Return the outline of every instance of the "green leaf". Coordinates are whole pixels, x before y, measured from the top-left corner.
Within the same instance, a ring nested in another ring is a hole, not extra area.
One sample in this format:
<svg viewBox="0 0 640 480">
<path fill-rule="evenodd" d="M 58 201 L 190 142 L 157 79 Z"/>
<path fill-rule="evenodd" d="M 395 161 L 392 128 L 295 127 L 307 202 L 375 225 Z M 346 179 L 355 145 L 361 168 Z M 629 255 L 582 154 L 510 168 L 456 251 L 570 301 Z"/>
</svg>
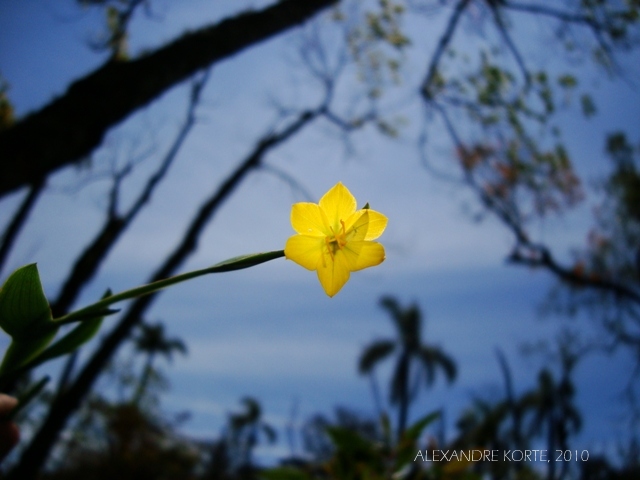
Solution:
<svg viewBox="0 0 640 480">
<path fill-rule="evenodd" d="M 77 326 L 35 358 L 30 363 L 27 367 L 31 369 L 47 361 L 73 352 L 79 348 L 79 347 L 93 338 L 99 330 L 105 315 L 112 313 L 109 309 L 106 313 L 95 318 L 90 318 L 80 321 Z M 113 294 L 109 288 L 101 299 L 107 298 Z"/>
<path fill-rule="evenodd" d="M 7 279 L 0 292 L 0 327 L 16 341 L 22 341 L 33 340 L 39 330 L 45 329 L 41 335 L 48 335 L 47 324 L 51 323 L 52 319 L 50 307 L 43 290 L 36 264 L 29 264 L 18 269 Z"/>
<path fill-rule="evenodd" d="M 55 336 L 59 327 L 51 322 L 33 332 L 32 338 L 18 339 L 13 340 L 6 352 L 0 368 L 0 375 L 4 375 L 17 369 L 25 364 L 38 355 L 51 341 Z"/>
<path fill-rule="evenodd" d="M 419 438 L 425 428 L 440 416 L 440 412 L 436 411 L 423 417 L 408 428 L 403 434 L 398 445 L 396 455 L 396 468 L 399 469 L 413 461 L 415 457 L 416 447 Z"/>
<path fill-rule="evenodd" d="M 92 339 L 99 330 L 104 317 L 100 317 L 81 321 L 77 326 L 63 337 L 48 348 L 34 359 L 33 364 L 29 366 L 32 368 L 51 359 L 74 352 L 82 345 Z"/>
</svg>

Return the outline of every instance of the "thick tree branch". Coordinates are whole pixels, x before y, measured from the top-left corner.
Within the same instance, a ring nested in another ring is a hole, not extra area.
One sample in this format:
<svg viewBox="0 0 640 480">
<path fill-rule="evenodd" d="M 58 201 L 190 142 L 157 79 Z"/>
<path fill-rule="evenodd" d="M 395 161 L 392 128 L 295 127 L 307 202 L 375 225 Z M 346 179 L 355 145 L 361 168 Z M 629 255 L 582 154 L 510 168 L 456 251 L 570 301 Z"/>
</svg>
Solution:
<svg viewBox="0 0 640 480">
<path fill-rule="evenodd" d="M 105 133 L 132 113 L 156 99 L 166 91 L 200 70 L 304 22 L 338 0 L 282 0 L 276 4 L 259 11 L 249 11 L 211 26 L 189 33 L 148 55 L 130 62 L 110 62 L 89 75 L 71 85 L 66 93 L 39 111 L 30 115 L 10 128 L 0 132 L 0 195 L 24 186 L 88 155 L 100 144 Z"/>
</svg>

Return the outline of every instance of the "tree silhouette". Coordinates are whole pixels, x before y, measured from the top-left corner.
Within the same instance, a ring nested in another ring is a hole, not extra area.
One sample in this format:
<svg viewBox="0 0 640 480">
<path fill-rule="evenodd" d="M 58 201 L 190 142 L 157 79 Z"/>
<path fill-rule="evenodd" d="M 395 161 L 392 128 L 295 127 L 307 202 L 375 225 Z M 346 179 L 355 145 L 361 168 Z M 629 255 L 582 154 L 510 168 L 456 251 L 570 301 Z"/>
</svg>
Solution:
<svg viewBox="0 0 640 480">
<path fill-rule="evenodd" d="M 358 369 L 361 375 L 372 374 L 375 367 L 382 361 L 394 354 L 397 359 L 390 385 L 390 402 L 398 406 L 397 436 L 400 438 L 406 427 L 410 403 L 416 398 L 423 380 L 426 386 L 432 386 L 439 370 L 450 383 L 456 378 L 457 370 L 454 360 L 444 351 L 439 347 L 428 344 L 422 343 L 422 318 L 420 310 L 415 304 L 405 309 L 401 308 L 397 300 L 391 297 L 383 297 L 380 302 L 381 307 L 389 313 L 396 328 L 397 338 L 376 340 L 364 349 L 360 357 Z"/>
<path fill-rule="evenodd" d="M 240 473 L 241 476 L 246 475 L 250 475 L 254 468 L 253 459 L 253 453 L 257 445 L 264 439 L 269 444 L 273 444 L 278 436 L 273 426 L 263 420 L 262 408 L 259 402 L 255 399 L 251 397 L 245 397 L 241 402 L 244 408 L 243 412 L 229 415 L 228 430 L 226 434 L 226 439 L 230 461 L 230 467 L 232 471 Z"/>
<path fill-rule="evenodd" d="M 580 431 L 582 424 L 582 418 L 574 402 L 575 388 L 571 376 L 578 359 L 578 357 L 564 346 L 560 346 L 560 355 L 561 369 L 560 378 L 556 379 L 551 371 L 547 368 L 541 370 L 538 377 L 538 384 L 536 388 L 522 397 L 521 402 L 531 411 L 530 432 L 536 434 L 546 433 L 547 451 L 552 452 L 569 450 L 568 440 L 570 436 Z M 570 462 L 561 462 L 559 473 L 556 469 L 556 462 L 552 461 L 548 463 L 547 480 L 554 480 L 558 478 L 565 478 Z"/>
<path fill-rule="evenodd" d="M 165 333 L 165 327 L 163 323 L 150 324 L 144 323 L 138 324 L 138 331 L 133 340 L 136 351 L 146 355 L 146 359 L 135 391 L 132 397 L 131 403 L 138 406 L 145 393 L 153 372 L 153 363 L 157 355 L 162 355 L 171 361 L 174 351 L 185 355 L 187 352 L 187 346 L 178 338 L 168 338 Z"/>
</svg>

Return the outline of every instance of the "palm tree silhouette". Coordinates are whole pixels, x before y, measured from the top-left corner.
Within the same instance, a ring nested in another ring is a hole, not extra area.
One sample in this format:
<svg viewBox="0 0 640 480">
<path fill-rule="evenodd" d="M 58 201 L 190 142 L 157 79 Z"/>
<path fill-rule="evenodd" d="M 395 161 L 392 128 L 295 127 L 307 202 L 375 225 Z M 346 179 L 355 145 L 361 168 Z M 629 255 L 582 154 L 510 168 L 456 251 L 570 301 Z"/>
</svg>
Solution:
<svg viewBox="0 0 640 480">
<path fill-rule="evenodd" d="M 159 353 L 171 361 L 174 351 L 184 354 L 183 355 L 187 353 L 187 346 L 178 338 L 167 338 L 165 331 L 164 324 L 160 323 L 154 324 L 140 323 L 138 333 L 133 339 L 136 351 L 147 355 L 145 363 L 138 384 L 131 401 L 132 404 L 138 405 L 146 392 L 153 370 L 153 362 Z"/>
<path fill-rule="evenodd" d="M 562 370 L 559 380 L 555 379 L 551 371 L 545 368 L 539 373 L 537 389 L 523 398 L 523 402 L 528 403 L 533 411 L 533 416 L 531 420 L 531 432 L 535 434 L 546 430 L 548 451 L 554 453 L 558 450 L 564 452 L 569 450 L 568 440 L 571 435 L 579 432 L 582 425 L 582 418 L 579 411 L 574 403 L 575 389 L 571 376 L 575 363 L 575 357 L 564 357 L 562 361 Z M 566 478 L 568 462 L 563 462 L 560 466 L 560 472 L 556 472 L 555 462 L 551 461 L 548 466 L 547 479 Z"/>
<path fill-rule="evenodd" d="M 456 378 L 457 370 L 454 360 L 439 347 L 421 343 L 421 335 L 422 319 L 420 309 L 414 304 L 405 309 L 401 308 L 396 299 L 389 297 L 383 297 L 380 302 L 381 307 L 389 312 L 399 335 L 396 339 L 381 339 L 375 341 L 364 349 L 359 360 L 359 373 L 365 375 L 373 375 L 373 370 L 378 363 L 395 353 L 397 361 L 391 381 L 390 390 L 390 403 L 398 405 L 398 414 L 397 435 L 399 440 L 405 430 L 410 404 L 417 396 L 423 377 L 427 386 L 431 386 L 435 380 L 437 371 L 441 370 L 450 383 Z"/>
<path fill-rule="evenodd" d="M 261 438 L 265 438 L 269 444 L 273 444 L 277 438 L 277 434 L 274 428 L 268 423 L 263 420 L 263 414 L 261 405 L 257 400 L 251 397 L 244 397 L 241 402 L 244 407 L 244 411 L 240 413 L 230 415 L 229 420 L 228 445 L 232 456 L 231 460 L 232 468 L 236 470 L 242 477 L 249 477 L 253 469 L 253 462 L 252 458 L 254 449 L 259 443 Z"/>
</svg>

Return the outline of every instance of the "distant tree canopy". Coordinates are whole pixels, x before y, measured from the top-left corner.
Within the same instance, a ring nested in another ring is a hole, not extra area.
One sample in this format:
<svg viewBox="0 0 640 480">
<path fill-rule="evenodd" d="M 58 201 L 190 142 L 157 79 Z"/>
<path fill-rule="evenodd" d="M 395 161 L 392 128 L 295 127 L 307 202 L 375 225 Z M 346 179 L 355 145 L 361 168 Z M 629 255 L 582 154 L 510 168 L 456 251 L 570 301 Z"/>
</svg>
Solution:
<svg viewBox="0 0 640 480">
<path fill-rule="evenodd" d="M 80 5 L 104 9 L 108 33 L 93 47 L 111 52 L 107 62 L 83 78 L 73 80 L 64 94 L 23 118 L 14 118 L 9 85 L 0 82 L 0 197 L 24 189 L 22 200 L 4 227 L 0 244 L 0 269 L 5 263 L 53 173 L 89 157 L 99 148 L 106 133 L 177 85 L 191 79 L 190 97 L 183 127 L 155 170 L 141 186 L 130 209 L 123 209 L 119 201 L 123 181 L 135 166 L 133 159 L 112 172 L 104 222 L 73 263 L 52 308 L 61 315 L 70 308 L 163 181 L 192 126 L 209 67 L 308 22 L 310 36 L 301 54 L 302 64 L 321 85 L 321 101 L 295 111 L 282 112 L 281 121 L 255 142 L 229 175 L 200 201 L 174 250 L 150 269 L 149 282 L 171 275 L 196 251 L 202 233 L 222 204 L 251 171 L 260 167 L 267 155 L 321 118 L 345 135 L 371 125 L 390 138 L 402 132 L 393 103 L 384 101 L 395 90 L 421 105 L 425 120 L 416 149 L 427 169 L 472 191 L 478 200 L 473 210 L 480 218 L 491 214 L 502 222 L 514 239 L 508 258 L 512 263 L 545 269 L 559 278 L 566 309 L 574 311 L 586 306 L 596 310 L 606 344 L 628 346 L 640 362 L 640 179 L 640 148 L 623 132 L 602 132 L 613 166 L 598 188 L 604 198 L 586 246 L 577 252 L 573 263 L 563 264 L 550 246 L 536 238 L 534 227 L 540 219 L 569 209 L 584 199 L 586 183 L 575 169 L 556 114 L 565 108 L 575 105 L 586 117 L 597 114 L 595 94 L 582 79 L 581 65 L 592 62 L 607 75 L 627 74 L 626 64 L 618 56 L 634 53 L 639 40 L 640 0 L 565 0 L 556 2 L 496 0 L 281 0 L 261 9 L 240 11 L 253 2 L 237 2 L 239 13 L 183 35 L 140 56 L 133 56 L 126 45 L 132 16 L 142 9 L 153 9 L 154 0 L 78 0 Z M 11 479 L 31 479 L 42 468 L 58 438 L 120 346 L 134 333 L 154 299 L 152 295 L 132 302 L 86 362 L 78 367 L 71 360 L 46 417 L 11 473 Z M 341 104 L 337 92 L 348 64 L 357 72 L 359 83 L 348 84 L 363 101 L 352 111 Z M 437 157 L 427 152 L 434 131 L 448 135 L 451 154 Z M 532 54 L 542 48 L 567 70 L 539 66 Z M 551 31 L 550 38 L 533 38 L 527 24 L 537 18 Z M 322 40 L 325 30 L 341 41 L 336 58 Z M 444 355 L 433 358 L 450 379 L 455 371 Z M 422 61 L 424 74 L 417 82 L 407 69 Z M 396 397 L 408 406 L 408 387 L 400 385 Z M 424 52 L 427 36 L 434 47 Z"/>
</svg>

